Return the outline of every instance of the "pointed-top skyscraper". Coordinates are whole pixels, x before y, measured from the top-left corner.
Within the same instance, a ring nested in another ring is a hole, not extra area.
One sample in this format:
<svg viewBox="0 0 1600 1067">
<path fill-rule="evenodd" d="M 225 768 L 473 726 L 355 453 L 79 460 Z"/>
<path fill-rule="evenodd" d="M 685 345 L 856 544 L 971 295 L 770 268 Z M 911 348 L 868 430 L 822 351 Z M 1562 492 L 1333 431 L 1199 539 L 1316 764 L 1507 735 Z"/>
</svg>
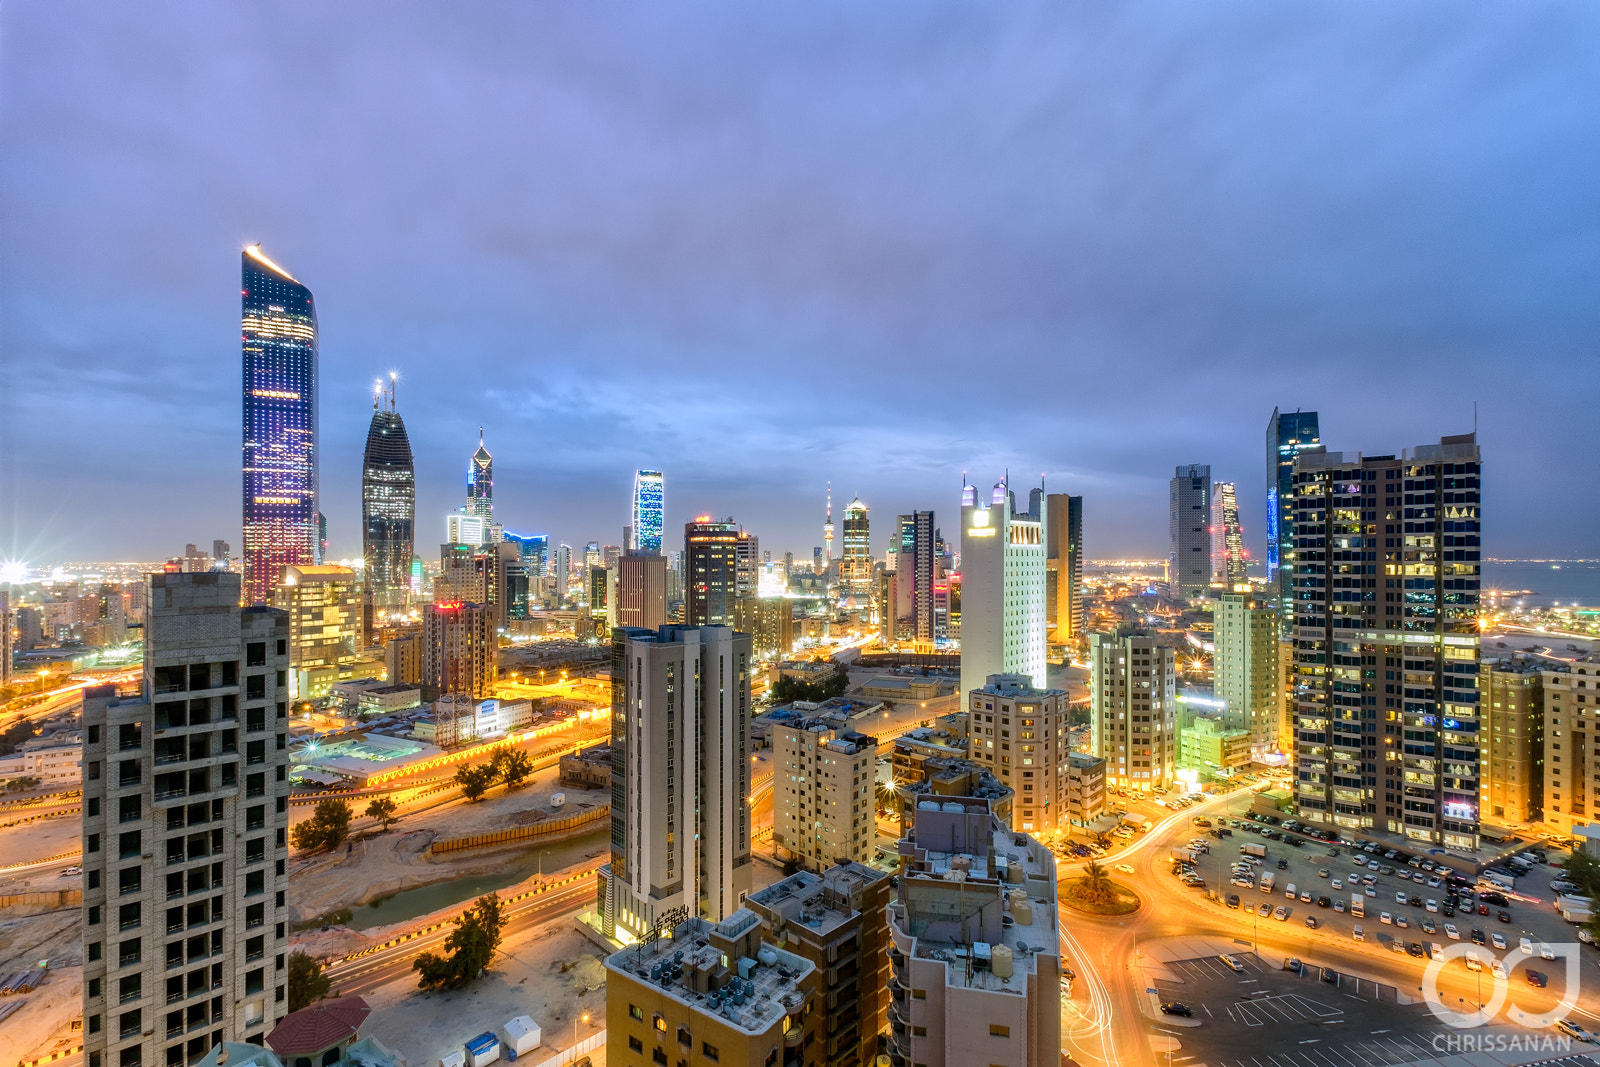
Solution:
<svg viewBox="0 0 1600 1067">
<path fill-rule="evenodd" d="M 413 457 L 403 420 L 397 413 L 394 374 L 387 383 L 380 380 L 374 394 L 373 413 L 365 448 L 362 478 L 363 548 L 367 584 L 376 604 L 384 605 L 403 600 L 409 588 L 411 562 L 414 555 L 415 479 Z"/>
<path fill-rule="evenodd" d="M 318 349 L 316 313 L 311 291 L 262 253 L 259 243 L 242 252 L 242 414 L 243 596 L 245 603 L 266 603 L 285 566 L 312 565 L 318 558 Z"/>
<path fill-rule="evenodd" d="M 492 457 L 484 445 L 482 427 L 480 427 L 480 443 L 472 457 L 469 465 L 465 514 L 477 516 L 488 522 L 493 519 L 493 492 Z"/>
</svg>

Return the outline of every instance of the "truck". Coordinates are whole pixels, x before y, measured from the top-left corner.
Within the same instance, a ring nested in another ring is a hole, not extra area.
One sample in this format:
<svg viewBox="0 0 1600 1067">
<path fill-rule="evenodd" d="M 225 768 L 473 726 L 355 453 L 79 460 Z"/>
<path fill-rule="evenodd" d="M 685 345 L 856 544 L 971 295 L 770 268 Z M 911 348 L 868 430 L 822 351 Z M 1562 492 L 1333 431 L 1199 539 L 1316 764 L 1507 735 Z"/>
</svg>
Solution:
<svg viewBox="0 0 1600 1067">
<path fill-rule="evenodd" d="M 1247 843 L 1239 846 L 1239 853 L 1254 856 L 1258 858 L 1265 858 L 1267 854 L 1267 850 L 1264 845 L 1253 843 Z"/>
<path fill-rule="evenodd" d="M 1359 918 L 1364 917 L 1364 895 L 1358 894 L 1350 897 L 1350 914 L 1354 917 Z"/>
<path fill-rule="evenodd" d="M 1271 894 L 1275 883 L 1275 874 L 1269 872 L 1261 875 L 1259 882 L 1259 891 L 1264 894 Z"/>
<path fill-rule="evenodd" d="M 1192 862 L 1195 857 L 1195 853 L 1193 849 L 1189 848 L 1175 848 L 1171 848 L 1171 860 L 1178 862 Z"/>
</svg>

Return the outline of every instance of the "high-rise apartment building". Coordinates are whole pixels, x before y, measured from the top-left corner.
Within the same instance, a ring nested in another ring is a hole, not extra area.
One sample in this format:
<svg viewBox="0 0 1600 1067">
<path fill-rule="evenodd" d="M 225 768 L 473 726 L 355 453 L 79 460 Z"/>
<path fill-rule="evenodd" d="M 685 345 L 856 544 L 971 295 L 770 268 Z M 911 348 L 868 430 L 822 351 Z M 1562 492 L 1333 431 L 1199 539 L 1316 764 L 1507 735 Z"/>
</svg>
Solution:
<svg viewBox="0 0 1600 1067">
<path fill-rule="evenodd" d="M 1277 599 L 1284 636 L 1289 637 L 1294 627 L 1293 588 L 1294 541 L 1293 470 L 1294 459 L 1300 450 L 1320 445 L 1318 413 L 1314 412 L 1282 413 L 1275 407 L 1266 430 L 1267 528 L 1266 532 L 1268 588 Z"/>
<path fill-rule="evenodd" d="M 966 694 L 985 685 L 989 676 L 999 674 L 1025 674 L 1036 687 L 1046 685 L 1045 539 L 1047 523 L 1040 490 L 1030 492 L 1030 510 L 1021 513 L 1005 481 L 996 484 L 987 502 L 979 503 L 977 486 L 964 486 L 962 499 L 961 612 L 961 688 Z"/>
<path fill-rule="evenodd" d="M 492 457 L 485 447 L 482 427 L 480 427 L 480 443 L 470 460 L 467 474 L 466 497 L 463 513 L 480 517 L 486 522 L 493 522 L 493 464 Z"/>
<path fill-rule="evenodd" d="M 1595 705 L 1600 702 L 1600 657 L 1590 654 L 1571 664 L 1547 664 L 1540 674 L 1545 708 L 1543 736 L 1543 817 L 1546 830 L 1566 840 L 1577 827 L 1595 822 L 1594 814 L 1600 807 L 1600 786 L 1594 754 L 1600 741 L 1600 714 Z"/>
<path fill-rule="evenodd" d="M 1082 639 L 1086 624 L 1086 604 L 1082 579 L 1082 497 L 1050 493 L 1046 498 L 1046 620 L 1051 644 L 1070 645 Z"/>
<path fill-rule="evenodd" d="M 1231 591 L 1247 585 L 1246 560 L 1238 511 L 1235 485 L 1231 482 L 1214 482 L 1212 488 L 1210 534 L 1212 543 L 1211 580 L 1225 591 Z"/>
<path fill-rule="evenodd" d="M 1545 717 L 1543 669 L 1546 665 L 1516 655 L 1481 664 L 1480 686 L 1482 717 L 1480 724 L 1480 819 L 1504 826 L 1526 826 L 1543 820 L 1545 754 L 1544 749 Z"/>
<path fill-rule="evenodd" d="M 843 551 L 839 574 L 841 594 L 865 598 L 870 595 L 873 564 L 870 543 L 869 509 L 857 496 L 845 509 L 843 517 Z"/>
<path fill-rule="evenodd" d="M 424 638 L 421 628 L 393 636 L 385 645 L 386 681 L 392 686 L 402 685 L 421 686 L 424 674 Z"/>
<path fill-rule="evenodd" d="M 630 544 L 624 547 L 643 555 L 658 555 L 662 549 L 664 506 L 664 480 L 661 472 L 653 470 L 638 470 L 635 474 Z"/>
<path fill-rule="evenodd" d="M 1070 726 L 1069 701 L 1064 690 L 1034 688 L 1025 675 L 995 675 L 989 677 L 983 687 L 967 693 L 969 757 L 989 770 L 1002 783 L 1013 790 L 1016 798 L 1012 826 L 1029 834 L 1069 830 L 1069 813 L 1064 798 Z"/>
<path fill-rule="evenodd" d="M 1164 791 L 1174 783 L 1178 752 L 1175 659 L 1173 649 L 1161 646 L 1153 633 L 1126 629 L 1115 634 L 1097 633 L 1090 637 L 1091 752 L 1105 759 L 1109 785 L 1153 791 Z"/>
<path fill-rule="evenodd" d="M 617 563 L 615 619 L 617 626 L 655 630 L 666 624 L 667 582 L 666 558 L 660 555 L 639 552 L 622 556 Z"/>
<path fill-rule="evenodd" d="M 751 656 L 749 638 L 724 626 L 664 627 L 654 632 L 617 627 L 612 634 L 612 748 L 613 756 L 610 863 L 601 869 L 600 908 L 604 931 L 613 937 L 618 927 L 637 937 L 674 909 L 718 922 L 732 914 L 751 884 L 749 713 Z"/>
<path fill-rule="evenodd" d="M 753 655 L 759 660 L 783 659 L 793 651 L 795 631 L 794 602 L 784 597 L 761 598 L 741 595 L 735 602 L 733 628 L 751 637 Z"/>
<path fill-rule="evenodd" d="M 1294 657 L 1291 680 L 1296 719 L 1296 807 L 1302 821 L 1402 833 L 1420 844 L 1475 850 L 1478 843 L 1480 720 L 1478 607 L 1480 575 L 1481 461 L 1474 435 L 1468 433 L 1386 457 L 1327 452 L 1320 446 L 1299 449 L 1294 459 Z"/>
<path fill-rule="evenodd" d="M 810 962 L 816 968 L 824 995 L 816 1003 L 822 1018 L 818 1024 L 820 1063 L 828 1067 L 866 1067 L 876 1060 L 880 1036 L 888 1031 L 889 977 L 887 907 L 892 895 L 891 873 L 855 862 L 840 862 L 819 873 L 803 870 L 746 897 L 746 907 L 759 917 L 765 937 Z"/>
<path fill-rule="evenodd" d="M 734 620 L 734 605 L 739 592 L 739 567 L 743 549 L 738 525 L 732 521 L 712 522 L 706 516 L 686 524 L 684 564 L 686 573 L 685 603 L 685 624 L 692 626 L 710 625 L 731 626 Z M 752 587 L 749 595 L 755 595 L 756 589 Z"/>
<path fill-rule="evenodd" d="M 355 661 L 363 632 L 363 593 L 359 576 L 352 568 L 335 565 L 285 567 L 280 584 L 273 590 L 273 605 L 285 612 L 289 618 L 290 654 L 289 696 L 291 700 L 310 700 L 325 696 L 339 680 L 339 665 Z"/>
<path fill-rule="evenodd" d="M 1100 818 L 1106 811 L 1106 769 L 1108 765 L 1104 758 L 1077 752 L 1068 752 L 1064 778 L 1063 801 L 1066 821 L 1073 827 L 1085 828 Z"/>
<path fill-rule="evenodd" d="M 287 686 L 289 627 L 284 613 L 261 605 L 240 609 L 241 576 L 213 571 L 151 574 L 147 579 L 142 694 L 125 700 L 110 686 L 87 689 L 84 700 L 83 877 L 83 1040 L 87 1067 L 173 1067 L 195 1063 L 220 1041 L 257 1041 L 286 1013 L 287 889 Z"/>
<path fill-rule="evenodd" d="M 897 636 L 902 633 L 916 641 L 931 646 L 935 639 L 934 586 L 936 575 L 935 516 L 933 511 L 919 511 L 898 516 L 894 576 L 895 604 L 885 606 L 885 616 L 893 616 L 889 631 Z"/>
<path fill-rule="evenodd" d="M 410 569 L 415 550 L 414 526 L 415 508 L 415 479 L 412 453 L 403 421 L 396 408 L 394 375 L 385 386 L 380 380 L 364 452 L 362 481 L 363 547 L 365 581 L 375 604 L 381 607 L 401 607 L 409 596 Z"/>
<path fill-rule="evenodd" d="M 893 1067 L 963 1067 L 974 1064 L 1003 1064 L 1007 1067 L 1057 1067 L 1061 1056 L 1061 997 L 1056 868 L 1053 854 L 1030 835 L 1015 833 L 977 798 L 918 804 L 913 837 L 900 840 L 902 867 L 896 898 L 889 906 L 891 982 L 889 1057 Z"/>
<path fill-rule="evenodd" d="M 425 607 L 423 615 L 423 661 L 422 682 L 430 695 L 463 694 L 480 699 L 492 696 L 498 673 L 498 649 L 492 608 L 483 604 L 455 601 L 436 602 Z"/>
<path fill-rule="evenodd" d="M 1246 593 L 1223 593 L 1214 609 L 1214 690 L 1217 698 L 1226 703 L 1228 725 L 1251 734 L 1251 750 L 1261 753 L 1277 750 L 1283 699 L 1279 673 L 1279 620 L 1275 598 L 1261 599 Z"/>
<path fill-rule="evenodd" d="M 777 857 L 799 863 L 805 870 L 822 871 L 841 859 L 865 863 L 872 858 L 876 842 L 874 782 L 877 741 L 852 729 L 845 714 L 822 714 L 774 724 L 773 841 Z"/>
<path fill-rule="evenodd" d="M 1212 485 L 1209 465 L 1192 464 L 1177 467 L 1169 486 L 1169 546 L 1168 585 L 1173 596 L 1184 600 L 1205 595 L 1210 588 L 1211 576 L 1212 540 L 1210 530 Z"/>
<path fill-rule="evenodd" d="M 8 591 L 0 591 L 0 684 L 9 684 L 13 676 L 15 649 L 15 639 L 14 634 L 15 618 L 10 608 Z"/>
<path fill-rule="evenodd" d="M 243 480 L 244 596 L 247 603 L 267 603 L 284 567 L 318 563 L 318 339 L 316 313 L 311 291 L 266 257 L 258 244 L 246 247 L 242 255 Z"/>
</svg>

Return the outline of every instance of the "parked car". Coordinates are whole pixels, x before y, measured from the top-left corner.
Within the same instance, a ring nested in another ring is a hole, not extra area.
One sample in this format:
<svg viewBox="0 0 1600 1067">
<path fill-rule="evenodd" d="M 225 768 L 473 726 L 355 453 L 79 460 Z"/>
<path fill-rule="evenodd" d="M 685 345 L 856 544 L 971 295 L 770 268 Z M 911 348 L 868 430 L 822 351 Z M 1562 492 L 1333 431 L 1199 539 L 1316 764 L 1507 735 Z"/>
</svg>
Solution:
<svg viewBox="0 0 1600 1067">
<path fill-rule="evenodd" d="M 1230 955 L 1224 954 L 1217 957 L 1220 962 L 1236 973 L 1242 973 L 1245 969 L 1242 963 Z"/>
<path fill-rule="evenodd" d="M 1174 1002 L 1165 1002 L 1161 1004 L 1161 1010 L 1163 1014 L 1176 1016 L 1189 1017 L 1193 1015 L 1192 1009 L 1182 1003 Z"/>
<path fill-rule="evenodd" d="M 1445 923 L 1444 930 L 1447 937 L 1453 940 L 1460 940 L 1460 933 L 1458 928 L 1452 923 Z"/>
</svg>

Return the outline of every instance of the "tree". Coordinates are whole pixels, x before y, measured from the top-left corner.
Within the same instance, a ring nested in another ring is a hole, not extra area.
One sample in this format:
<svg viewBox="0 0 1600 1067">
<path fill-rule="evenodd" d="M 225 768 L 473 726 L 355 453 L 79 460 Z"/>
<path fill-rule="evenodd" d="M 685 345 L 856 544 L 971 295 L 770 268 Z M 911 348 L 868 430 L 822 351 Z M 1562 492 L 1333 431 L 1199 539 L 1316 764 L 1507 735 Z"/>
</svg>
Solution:
<svg viewBox="0 0 1600 1067">
<path fill-rule="evenodd" d="M 481 798 L 493 783 L 496 777 L 491 764 L 482 764 L 478 765 L 462 765 L 456 773 L 454 780 L 461 788 L 464 796 L 470 802 L 475 802 Z"/>
<path fill-rule="evenodd" d="M 352 811 L 348 803 L 336 798 L 326 798 L 318 803 L 311 817 L 296 825 L 291 832 L 291 842 L 295 848 L 305 850 L 331 850 L 348 838 Z"/>
<path fill-rule="evenodd" d="M 1080 883 L 1083 888 L 1083 897 L 1089 901 L 1102 902 L 1111 897 L 1111 882 L 1103 866 L 1097 860 L 1091 860 L 1084 869 L 1084 876 Z"/>
<path fill-rule="evenodd" d="M 476 978 L 487 968 L 500 942 L 504 919 L 503 908 L 497 895 L 492 893 L 478 899 L 473 906 L 454 919 L 457 928 L 446 938 L 443 946 L 449 955 L 421 954 L 413 961 L 413 970 L 420 974 L 418 988 L 429 990 L 451 990 L 461 988 Z"/>
<path fill-rule="evenodd" d="M 1575 849 L 1562 864 L 1565 878 L 1578 886 L 1580 894 L 1593 896 L 1600 892 L 1600 862 L 1587 854 Z"/>
<path fill-rule="evenodd" d="M 843 694 L 849 686 L 848 672 L 837 671 L 819 682 L 808 682 L 789 676 L 781 676 L 774 684 L 771 690 L 771 701 L 778 703 L 802 701 L 819 703 Z"/>
<path fill-rule="evenodd" d="M 492 774 L 506 785 L 508 789 L 517 788 L 532 772 L 532 762 L 527 753 L 519 749 L 498 749 L 491 760 L 490 767 Z"/>
<path fill-rule="evenodd" d="M 317 960 L 300 950 L 289 954 L 287 965 L 288 974 L 287 983 L 288 1011 L 297 1011 L 324 997 L 328 993 L 331 983 Z"/>
<path fill-rule="evenodd" d="M 384 829 L 391 827 L 399 819 L 395 814 L 397 804 L 390 798 L 386 796 L 372 799 L 363 813 L 367 816 L 379 821 Z"/>
<path fill-rule="evenodd" d="M 20 776 L 9 781 L 6 786 L 6 792 L 24 792 L 38 788 L 41 783 L 38 778 L 30 776 Z"/>
</svg>

